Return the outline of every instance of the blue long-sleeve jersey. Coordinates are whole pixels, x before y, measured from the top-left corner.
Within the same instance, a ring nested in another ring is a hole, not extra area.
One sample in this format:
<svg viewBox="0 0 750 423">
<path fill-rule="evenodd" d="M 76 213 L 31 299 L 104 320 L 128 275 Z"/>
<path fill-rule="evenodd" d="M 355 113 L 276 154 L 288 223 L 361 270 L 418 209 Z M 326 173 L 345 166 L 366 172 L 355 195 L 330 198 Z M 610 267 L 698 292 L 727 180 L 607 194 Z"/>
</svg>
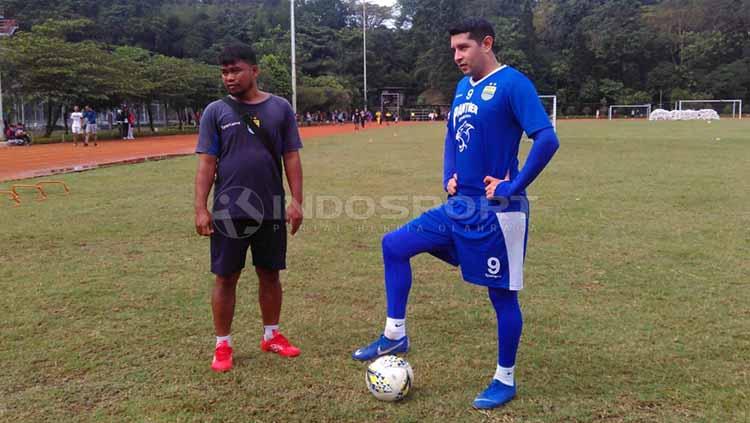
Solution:
<svg viewBox="0 0 750 423">
<path fill-rule="evenodd" d="M 560 145 L 533 85 L 522 73 L 511 67 L 502 66 L 477 82 L 468 77 L 463 78 L 458 84 L 448 121 L 444 155 L 444 187 L 454 174 L 458 174 L 458 186 L 457 195 L 471 197 L 485 197 L 484 177 L 488 175 L 502 180 L 509 173 L 511 183 L 499 185 L 504 189 L 496 191 L 496 196 L 525 195 L 525 189 L 544 168 Z M 523 131 L 536 140 L 523 168 L 519 171 L 518 152 Z"/>
</svg>

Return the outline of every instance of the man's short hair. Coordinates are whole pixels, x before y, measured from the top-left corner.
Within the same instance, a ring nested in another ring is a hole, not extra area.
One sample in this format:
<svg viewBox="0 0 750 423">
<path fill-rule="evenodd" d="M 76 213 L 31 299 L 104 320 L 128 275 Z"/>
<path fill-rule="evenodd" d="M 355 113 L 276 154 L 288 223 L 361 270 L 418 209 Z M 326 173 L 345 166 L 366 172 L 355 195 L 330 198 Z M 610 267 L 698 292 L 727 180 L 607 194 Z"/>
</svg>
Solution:
<svg viewBox="0 0 750 423">
<path fill-rule="evenodd" d="M 493 27 L 487 20 L 480 18 L 472 18 L 468 18 L 456 24 L 449 28 L 449 34 L 452 36 L 464 33 L 469 33 L 469 38 L 481 44 L 482 40 L 486 37 L 489 36 L 493 38 L 493 46 L 494 48 L 495 33 Z"/>
<path fill-rule="evenodd" d="M 233 44 L 225 47 L 219 55 L 219 63 L 222 65 L 227 65 L 235 63 L 239 61 L 243 61 L 251 65 L 256 65 L 257 63 L 256 55 L 253 49 L 249 45 L 243 44 Z"/>
</svg>

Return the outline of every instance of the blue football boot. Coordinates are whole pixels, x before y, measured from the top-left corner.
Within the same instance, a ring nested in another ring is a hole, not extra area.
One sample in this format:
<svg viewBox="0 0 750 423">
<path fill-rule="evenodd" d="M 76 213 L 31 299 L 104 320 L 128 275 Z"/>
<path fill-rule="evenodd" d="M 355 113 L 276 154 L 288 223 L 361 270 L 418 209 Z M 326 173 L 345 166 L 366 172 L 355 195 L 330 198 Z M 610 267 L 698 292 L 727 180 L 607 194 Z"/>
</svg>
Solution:
<svg viewBox="0 0 750 423">
<path fill-rule="evenodd" d="M 515 397 L 516 393 L 516 387 L 503 384 L 503 383 L 496 379 L 494 379 L 487 388 L 487 389 L 478 395 L 473 402 L 473 406 L 478 409 L 492 409 L 507 403 Z"/>
<path fill-rule="evenodd" d="M 352 355 L 353 359 L 361 361 L 369 361 L 381 356 L 401 353 L 405 353 L 409 351 L 409 340 L 407 335 L 397 340 L 391 340 L 382 335 L 379 338 L 369 345 L 355 351 Z"/>
</svg>

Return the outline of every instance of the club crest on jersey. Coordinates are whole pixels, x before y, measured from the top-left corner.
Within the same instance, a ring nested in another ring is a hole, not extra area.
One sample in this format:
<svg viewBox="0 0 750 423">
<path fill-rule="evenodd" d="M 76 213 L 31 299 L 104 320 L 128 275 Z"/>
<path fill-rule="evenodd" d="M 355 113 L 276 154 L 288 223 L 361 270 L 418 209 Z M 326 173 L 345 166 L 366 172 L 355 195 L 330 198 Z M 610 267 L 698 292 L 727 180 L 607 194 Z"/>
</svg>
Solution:
<svg viewBox="0 0 750 423">
<path fill-rule="evenodd" d="M 471 131 L 476 128 L 467 121 L 466 121 L 457 129 L 455 138 L 458 144 L 459 152 L 464 152 L 468 147 L 470 140 L 471 135 Z"/>
<path fill-rule="evenodd" d="M 250 117 L 257 127 L 260 127 L 261 123 L 261 122 L 256 116 Z M 255 135 L 255 133 L 249 125 L 246 125 L 247 128 L 250 134 Z"/>
<path fill-rule="evenodd" d="M 491 84 L 487 86 L 486 86 L 482 92 L 481 95 L 481 99 L 485 101 L 487 101 L 491 100 L 494 96 L 497 90 L 497 88 L 495 84 Z"/>
</svg>

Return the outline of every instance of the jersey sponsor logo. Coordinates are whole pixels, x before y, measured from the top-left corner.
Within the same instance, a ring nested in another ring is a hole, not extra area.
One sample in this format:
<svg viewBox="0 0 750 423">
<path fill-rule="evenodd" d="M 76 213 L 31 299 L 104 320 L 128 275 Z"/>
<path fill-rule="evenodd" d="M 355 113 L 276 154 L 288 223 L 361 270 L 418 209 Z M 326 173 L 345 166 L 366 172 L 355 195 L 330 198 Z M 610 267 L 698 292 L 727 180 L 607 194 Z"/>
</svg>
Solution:
<svg viewBox="0 0 750 423">
<path fill-rule="evenodd" d="M 238 122 L 233 122 L 228 124 L 222 125 L 221 128 L 222 130 L 226 130 L 226 129 L 234 126 L 238 126 L 241 125 L 241 122 L 237 121 Z"/>
<path fill-rule="evenodd" d="M 497 90 L 497 86 L 493 83 L 485 87 L 481 94 L 481 98 L 482 100 L 487 101 L 491 100 L 494 96 Z"/>
<path fill-rule="evenodd" d="M 458 142 L 459 152 L 464 152 L 468 147 L 470 141 L 471 135 L 471 131 L 476 128 L 468 122 L 464 122 L 459 128 L 456 132 L 456 141 Z"/>
<path fill-rule="evenodd" d="M 463 115 L 470 115 L 465 117 L 466 119 L 472 115 L 478 115 L 479 108 L 476 104 L 469 102 L 465 102 L 455 107 L 452 114 L 453 118 L 453 124 L 455 128 L 457 121 L 463 120 Z"/>
</svg>

